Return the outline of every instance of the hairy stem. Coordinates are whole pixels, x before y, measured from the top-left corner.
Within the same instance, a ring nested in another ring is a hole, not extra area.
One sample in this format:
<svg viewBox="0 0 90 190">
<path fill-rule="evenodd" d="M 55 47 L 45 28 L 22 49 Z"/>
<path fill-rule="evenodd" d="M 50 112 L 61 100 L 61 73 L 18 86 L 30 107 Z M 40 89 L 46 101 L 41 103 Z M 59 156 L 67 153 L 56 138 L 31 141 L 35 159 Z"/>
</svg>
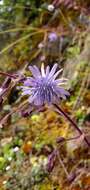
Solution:
<svg viewBox="0 0 90 190">
<path fill-rule="evenodd" d="M 0 71 L 0 75 L 8 76 L 9 77 L 14 79 L 18 78 L 16 76 L 2 71 Z"/>
</svg>

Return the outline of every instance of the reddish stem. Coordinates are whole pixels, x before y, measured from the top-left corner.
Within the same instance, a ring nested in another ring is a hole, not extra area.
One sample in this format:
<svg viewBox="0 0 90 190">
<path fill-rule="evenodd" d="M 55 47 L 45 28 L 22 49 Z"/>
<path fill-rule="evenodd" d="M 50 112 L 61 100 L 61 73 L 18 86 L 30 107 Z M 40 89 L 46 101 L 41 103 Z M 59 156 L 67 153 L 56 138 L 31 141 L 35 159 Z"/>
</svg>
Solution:
<svg viewBox="0 0 90 190">
<path fill-rule="evenodd" d="M 8 77 L 16 79 L 17 77 L 14 75 L 1 71 L 0 70 L 0 75 L 8 76 Z"/>
<path fill-rule="evenodd" d="M 57 104 L 54 104 L 54 106 L 59 110 L 57 111 L 61 114 L 62 113 L 63 114 L 66 119 L 67 117 L 67 119 L 73 126 L 78 132 L 80 135 L 83 135 L 83 133 L 80 128 L 78 128 L 77 124 L 69 117 L 67 113 L 62 110 Z M 90 147 L 90 143 L 88 141 L 86 137 L 84 137 L 84 139 L 88 146 Z"/>
</svg>

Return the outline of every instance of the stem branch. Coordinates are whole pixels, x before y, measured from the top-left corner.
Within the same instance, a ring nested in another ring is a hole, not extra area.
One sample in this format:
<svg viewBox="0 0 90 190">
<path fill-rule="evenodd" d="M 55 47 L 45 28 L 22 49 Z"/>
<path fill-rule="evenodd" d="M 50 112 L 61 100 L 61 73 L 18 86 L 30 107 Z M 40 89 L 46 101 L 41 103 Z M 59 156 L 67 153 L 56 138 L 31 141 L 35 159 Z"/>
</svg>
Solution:
<svg viewBox="0 0 90 190">
<path fill-rule="evenodd" d="M 80 135 L 83 135 L 83 133 L 80 128 L 78 128 L 77 124 L 69 117 L 67 113 L 62 110 L 57 104 L 54 104 L 55 108 L 57 108 L 58 112 L 61 114 L 62 113 L 63 114 L 66 119 L 67 117 L 67 119 L 73 126 L 78 132 Z M 87 144 L 90 148 L 90 144 L 86 137 L 84 135 L 84 140 Z"/>
<path fill-rule="evenodd" d="M 16 79 L 17 77 L 14 75 L 1 71 L 0 70 L 0 75 L 8 76 L 8 77 Z"/>
</svg>

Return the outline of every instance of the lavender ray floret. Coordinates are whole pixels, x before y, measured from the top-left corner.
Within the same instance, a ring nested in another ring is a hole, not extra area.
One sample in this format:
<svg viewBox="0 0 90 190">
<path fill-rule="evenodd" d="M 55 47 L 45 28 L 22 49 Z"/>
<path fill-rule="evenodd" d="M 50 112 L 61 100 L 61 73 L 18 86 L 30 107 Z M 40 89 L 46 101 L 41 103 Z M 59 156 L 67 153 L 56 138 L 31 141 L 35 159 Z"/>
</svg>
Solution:
<svg viewBox="0 0 90 190">
<path fill-rule="evenodd" d="M 62 69 L 58 71 L 53 75 L 53 79 L 54 81 L 61 72 L 62 72 Z"/>
<path fill-rule="evenodd" d="M 48 65 L 46 68 L 46 78 L 49 74 L 50 68 Z"/>
<path fill-rule="evenodd" d="M 29 68 L 32 73 L 34 77 L 35 78 L 36 78 L 40 75 L 39 74 L 34 66 L 29 66 Z"/>
<path fill-rule="evenodd" d="M 55 63 L 51 70 L 49 74 L 48 78 L 51 78 L 55 73 L 58 65 L 56 64 Z"/>
</svg>

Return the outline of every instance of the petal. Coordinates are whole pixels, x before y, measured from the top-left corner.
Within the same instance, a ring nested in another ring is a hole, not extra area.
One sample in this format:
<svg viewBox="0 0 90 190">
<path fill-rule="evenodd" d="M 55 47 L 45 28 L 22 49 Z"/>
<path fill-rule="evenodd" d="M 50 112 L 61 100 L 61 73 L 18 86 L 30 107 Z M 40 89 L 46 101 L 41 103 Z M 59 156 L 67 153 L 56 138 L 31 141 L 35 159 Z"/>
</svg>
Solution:
<svg viewBox="0 0 90 190">
<path fill-rule="evenodd" d="M 59 83 L 55 83 L 59 86 L 66 85 L 68 84 L 65 82 L 61 82 Z"/>
<path fill-rule="evenodd" d="M 56 72 L 53 76 L 53 80 L 55 80 L 57 76 L 61 73 L 63 69 L 60 69 L 60 70 Z"/>
<path fill-rule="evenodd" d="M 49 79 L 55 74 L 58 64 L 54 64 L 54 65 L 51 70 L 49 74 L 48 79 Z"/>
<path fill-rule="evenodd" d="M 56 79 L 54 82 L 54 83 L 59 84 L 61 84 L 63 82 L 66 84 L 68 80 L 69 79 L 63 78 L 59 79 Z"/>
<path fill-rule="evenodd" d="M 46 68 L 46 78 L 49 74 L 50 68 L 48 65 Z"/>
<path fill-rule="evenodd" d="M 31 94 L 31 90 L 29 89 L 25 90 L 22 92 L 22 95 L 30 95 Z"/>
<path fill-rule="evenodd" d="M 20 87 L 23 91 L 26 90 L 31 89 L 27 86 L 20 86 Z"/>
<path fill-rule="evenodd" d="M 41 67 L 41 71 L 42 77 L 45 77 L 46 76 L 44 67 L 44 63 L 42 63 Z"/>
<path fill-rule="evenodd" d="M 59 87 L 58 89 L 57 87 L 57 91 L 63 95 L 69 96 L 70 94 L 68 91 L 63 88 Z"/>
<path fill-rule="evenodd" d="M 56 102 L 58 98 L 61 98 L 66 99 L 66 97 L 63 93 L 62 95 L 59 91 L 56 91 L 55 94 Z"/>
<path fill-rule="evenodd" d="M 34 100 L 34 104 L 37 106 L 39 106 L 43 105 L 43 100 L 42 102 L 41 98 L 37 97 L 39 98 L 35 98 Z"/>
<path fill-rule="evenodd" d="M 35 65 L 35 67 L 33 66 L 29 66 L 30 71 L 31 71 L 33 76 L 35 77 L 33 78 L 37 78 L 39 75 L 38 71 L 40 70 L 37 71 L 38 67 L 37 70 Z"/>
<path fill-rule="evenodd" d="M 31 86 L 35 84 L 36 82 L 34 78 L 30 77 L 31 78 L 26 78 L 28 79 L 24 81 L 24 85 L 27 86 Z"/>
<path fill-rule="evenodd" d="M 36 65 L 33 66 L 35 69 L 38 77 L 39 75 L 41 78 L 41 74 L 37 66 Z"/>
<path fill-rule="evenodd" d="M 35 99 L 37 95 L 37 91 L 35 94 L 30 96 L 28 100 L 29 100 L 30 103 L 34 102 L 34 98 Z"/>
</svg>

